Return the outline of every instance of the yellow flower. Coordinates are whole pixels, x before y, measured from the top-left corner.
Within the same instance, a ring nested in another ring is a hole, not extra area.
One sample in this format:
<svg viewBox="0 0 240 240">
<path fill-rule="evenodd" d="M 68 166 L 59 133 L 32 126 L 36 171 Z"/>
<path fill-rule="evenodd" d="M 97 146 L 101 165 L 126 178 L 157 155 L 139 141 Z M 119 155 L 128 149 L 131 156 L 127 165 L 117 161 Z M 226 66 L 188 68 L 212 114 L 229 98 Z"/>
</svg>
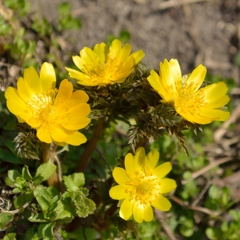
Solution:
<svg viewBox="0 0 240 240">
<path fill-rule="evenodd" d="M 25 69 L 23 78 L 19 77 L 17 84 L 17 89 L 9 86 L 4 94 L 7 100 L 7 106 L 10 112 L 17 116 L 19 122 L 25 122 L 30 126 L 37 131 L 37 137 L 43 142 L 50 143 L 54 142 L 59 145 L 68 144 L 75 145 L 79 145 L 87 141 L 86 137 L 78 131 L 86 126 L 90 123 L 90 119 L 86 117 L 90 112 L 90 106 L 86 103 L 88 100 L 88 96 L 85 92 L 80 90 L 73 92 L 73 84 L 66 79 L 61 82 L 59 90 L 55 88 L 56 80 L 54 68 L 50 63 L 44 63 L 41 68 L 39 76 L 35 69 L 32 67 Z"/>
<path fill-rule="evenodd" d="M 229 98 L 226 94 L 228 89 L 225 83 L 223 82 L 214 83 L 205 87 L 200 88 L 206 76 L 206 69 L 202 64 L 195 68 L 191 74 L 182 76 L 181 70 L 177 60 L 173 59 L 169 62 L 165 59 L 163 63 L 160 63 L 160 67 L 159 76 L 153 69 L 148 78 L 150 84 L 158 93 L 163 98 L 162 102 L 173 104 L 176 112 L 189 122 L 201 124 L 208 124 L 215 120 L 224 121 L 228 119 L 231 113 L 224 111 L 224 106 L 229 102 Z"/>
<path fill-rule="evenodd" d="M 171 208 L 171 204 L 168 199 L 162 195 L 169 193 L 176 188 L 176 183 L 173 179 L 163 178 L 165 176 L 171 171 L 172 167 L 171 163 L 167 162 L 156 167 L 159 157 L 159 152 L 152 150 L 146 157 L 144 148 L 141 147 L 137 149 L 135 156 L 130 153 L 127 154 L 125 158 L 125 169 L 118 167 L 114 168 L 113 172 L 113 176 L 118 185 L 111 188 L 109 193 L 111 198 L 115 199 L 120 201 L 120 217 L 127 220 L 133 215 L 134 219 L 139 223 L 143 221 L 151 221 L 153 218 L 153 213 L 152 206 L 162 211 L 167 211 Z"/>
<path fill-rule="evenodd" d="M 73 78 L 77 79 L 79 84 L 87 86 L 105 86 L 109 84 L 122 83 L 130 75 L 133 70 L 135 65 L 143 58 L 145 54 L 142 50 L 130 54 L 132 46 L 127 43 L 122 47 L 122 44 L 119 40 L 115 39 L 109 49 L 105 43 L 96 44 L 93 50 L 85 46 L 80 52 L 80 56 L 73 56 L 73 61 L 80 71 L 75 70 L 70 68 L 65 68 L 69 71 L 69 75 Z"/>
</svg>

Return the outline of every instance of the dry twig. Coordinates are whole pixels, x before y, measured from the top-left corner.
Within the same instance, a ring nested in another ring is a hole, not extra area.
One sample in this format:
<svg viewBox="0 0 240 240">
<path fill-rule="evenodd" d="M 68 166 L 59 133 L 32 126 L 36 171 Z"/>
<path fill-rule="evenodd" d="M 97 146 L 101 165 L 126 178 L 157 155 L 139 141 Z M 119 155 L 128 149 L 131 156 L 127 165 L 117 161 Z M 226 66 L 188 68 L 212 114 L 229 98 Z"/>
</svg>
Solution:
<svg viewBox="0 0 240 240">
<path fill-rule="evenodd" d="M 196 178 L 202 175 L 210 170 L 215 167 L 222 164 L 230 161 L 234 159 L 231 157 L 225 157 L 220 160 L 211 162 L 205 167 L 197 171 L 192 174 L 192 178 L 190 179 L 182 180 L 181 182 L 183 185 Z"/>
<path fill-rule="evenodd" d="M 184 5 L 196 3 L 201 2 L 212 1 L 214 0 L 169 0 L 171 1 L 161 2 L 159 5 L 159 9 L 161 10 L 165 10 L 169 8 L 178 7 L 182 5 Z"/>
<path fill-rule="evenodd" d="M 163 213 L 156 209 L 155 210 L 156 218 L 160 223 L 168 237 L 169 240 L 177 240 L 177 237 L 176 239 L 171 229 L 166 225 L 164 221 L 164 217 Z"/>
</svg>

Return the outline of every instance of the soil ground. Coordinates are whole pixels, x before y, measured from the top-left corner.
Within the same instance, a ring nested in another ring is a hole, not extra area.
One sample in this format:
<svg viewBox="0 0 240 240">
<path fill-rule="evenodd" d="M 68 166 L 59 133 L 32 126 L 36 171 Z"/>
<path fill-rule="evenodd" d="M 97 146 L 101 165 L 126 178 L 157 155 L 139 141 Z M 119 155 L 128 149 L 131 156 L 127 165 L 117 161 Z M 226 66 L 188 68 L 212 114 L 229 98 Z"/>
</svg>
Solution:
<svg viewBox="0 0 240 240">
<path fill-rule="evenodd" d="M 107 35 L 112 34 L 118 36 L 121 30 L 127 30 L 131 35 L 131 42 L 134 50 L 141 49 L 145 51 L 146 55 L 143 61 L 154 68 L 159 68 L 159 62 L 165 58 L 168 59 L 175 58 L 179 60 L 183 73 L 189 73 L 200 63 L 206 66 L 209 73 L 216 75 L 220 75 L 225 78 L 234 78 L 237 83 L 239 82 L 239 69 L 234 60 L 239 52 L 240 26 L 239 20 L 240 0 L 128 0 L 70 0 L 72 7 L 72 12 L 75 17 L 79 17 L 82 21 L 82 28 L 78 31 L 67 32 L 69 41 L 75 40 L 75 49 L 76 53 L 85 46 L 92 46 L 99 42 L 106 41 Z M 52 1 L 44 0 L 40 1 L 33 1 L 33 10 L 37 10 L 44 16 L 53 21 L 56 16 L 57 6 L 65 0 L 56 0 Z"/>
</svg>

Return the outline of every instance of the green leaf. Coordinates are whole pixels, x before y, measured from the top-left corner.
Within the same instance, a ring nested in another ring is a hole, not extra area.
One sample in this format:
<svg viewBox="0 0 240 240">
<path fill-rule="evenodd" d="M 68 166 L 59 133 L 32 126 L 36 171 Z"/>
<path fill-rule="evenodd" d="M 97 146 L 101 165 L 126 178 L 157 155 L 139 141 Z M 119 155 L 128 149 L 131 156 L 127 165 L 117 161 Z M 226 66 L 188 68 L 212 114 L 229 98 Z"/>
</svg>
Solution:
<svg viewBox="0 0 240 240">
<path fill-rule="evenodd" d="M 60 196 L 58 191 L 53 187 L 49 187 L 47 188 L 41 185 L 38 185 L 34 190 L 34 195 L 36 198 L 42 210 L 42 211 L 47 212 L 50 206 L 55 203 L 55 202 L 59 200 Z"/>
<path fill-rule="evenodd" d="M 216 186 L 212 185 L 209 190 L 209 196 L 213 199 L 218 199 L 219 195 L 219 190 Z"/>
<path fill-rule="evenodd" d="M 181 216 L 179 220 L 182 223 L 180 227 L 180 232 L 183 236 L 188 237 L 192 236 L 194 233 L 194 224 L 192 220 L 184 216 Z"/>
<path fill-rule="evenodd" d="M 10 233 L 6 235 L 5 235 L 3 239 L 4 240 L 16 240 L 16 233 Z"/>
<path fill-rule="evenodd" d="M 30 217 L 27 219 L 31 222 L 45 222 L 50 221 L 45 218 L 43 213 L 39 213 L 38 215 L 38 213 L 36 214 L 33 212 L 32 212 Z"/>
<path fill-rule="evenodd" d="M 5 228 L 7 224 L 8 223 L 12 221 L 14 216 L 14 214 L 10 213 L 9 213 L 4 212 L 0 214 L 0 231 L 3 231 Z"/>
<path fill-rule="evenodd" d="M 41 223 L 38 228 L 38 234 L 40 238 L 43 238 L 47 240 L 47 239 L 50 240 L 55 240 L 53 233 L 54 225 L 55 227 L 55 222 L 53 222 L 45 224 Z"/>
<path fill-rule="evenodd" d="M 121 30 L 119 37 L 120 40 L 125 43 L 126 42 L 128 42 L 130 40 L 131 36 L 129 32 L 125 30 Z"/>
<path fill-rule="evenodd" d="M 74 173 L 74 174 L 67 176 L 65 176 L 63 177 L 64 183 L 68 191 L 74 192 L 78 191 L 80 187 L 84 186 L 85 182 L 84 174 L 82 173 Z"/>
<path fill-rule="evenodd" d="M 39 184 L 44 181 L 48 180 L 52 175 L 56 169 L 56 166 L 50 162 L 46 162 L 48 163 L 44 163 L 39 166 L 33 180 L 35 186 Z"/>
<path fill-rule="evenodd" d="M 227 205 L 229 202 L 231 196 L 230 189 L 227 187 L 223 187 L 222 190 L 222 203 L 225 205 Z"/>
<path fill-rule="evenodd" d="M 22 191 L 23 190 L 19 188 L 15 188 L 11 191 L 15 194 L 17 193 L 21 193 Z"/>
<path fill-rule="evenodd" d="M 76 214 L 80 217 L 86 217 L 90 214 L 91 214 L 95 211 L 96 207 L 95 203 L 91 200 L 92 199 L 87 198 L 88 192 L 88 190 L 84 188 L 83 189 L 79 189 L 79 191 L 77 192 L 67 192 L 65 196 L 71 197 L 71 199 L 76 209 Z"/>
<path fill-rule="evenodd" d="M 49 212 L 48 210 L 47 216 L 49 219 L 54 220 L 62 219 L 69 220 L 74 217 L 74 214 L 75 208 L 73 209 L 71 205 L 71 199 L 69 198 L 67 199 L 63 199 L 58 201 L 50 207 Z"/>
<path fill-rule="evenodd" d="M 8 177 L 10 181 L 14 183 L 16 181 L 17 177 L 21 177 L 21 175 L 18 171 L 14 170 L 9 170 L 8 173 Z"/>
<path fill-rule="evenodd" d="M 231 210 L 229 212 L 229 216 L 230 214 L 235 221 L 239 221 L 240 223 L 240 212 L 239 211 Z"/>
<path fill-rule="evenodd" d="M 21 177 L 17 177 L 15 182 L 15 186 L 20 189 L 24 189 L 28 184 L 28 183 L 25 179 Z"/>
<path fill-rule="evenodd" d="M 16 155 L 10 151 L 8 150 L 10 149 L 1 149 L 0 152 L 1 156 L 2 154 L 3 156 L 1 159 L 1 161 L 8 162 L 15 164 L 22 164 L 22 161 L 19 159 L 18 159 Z"/>
<path fill-rule="evenodd" d="M 206 234 L 209 239 L 213 240 L 217 240 L 221 239 L 222 235 L 221 231 L 219 229 L 211 228 L 207 228 L 206 230 Z"/>
<path fill-rule="evenodd" d="M 227 222 L 223 222 L 221 225 L 221 228 L 222 232 L 227 232 L 228 228 L 228 223 Z"/>
<path fill-rule="evenodd" d="M 27 165 L 25 165 L 22 170 L 22 177 L 28 181 L 32 179 L 32 177 L 29 171 L 29 169 Z"/>
<path fill-rule="evenodd" d="M 3 17 L 1 15 L 0 18 L 0 35 L 4 36 L 5 35 L 11 34 L 11 25 L 6 23 Z"/>
<path fill-rule="evenodd" d="M 71 12 L 71 7 L 70 3 L 66 2 L 64 3 L 63 3 L 58 6 L 58 10 L 59 14 L 64 15 L 65 14 L 69 14 L 70 10 Z"/>
<path fill-rule="evenodd" d="M 23 193 L 23 194 L 19 196 L 14 199 L 14 204 L 15 208 L 20 208 L 25 204 L 28 202 L 32 201 L 33 197 L 34 197 L 32 192 L 27 192 Z"/>
<path fill-rule="evenodd" d="M 47 202 L 51 202 L 52 198 L 51 194 L 47 191 L 47 188 L 41 185 L 40 185 L 36 187 L 33 192 L 35 197 L 41 196 L 42 197 L 45 199 L 46 199 Z"/>
<path fill-rule="evenodd" d="M 7 176 L 5 179 L 5 184 L 10 187 L 13 188 L 15 187 L 14 182 L 12 182 Z"/>
</svg>

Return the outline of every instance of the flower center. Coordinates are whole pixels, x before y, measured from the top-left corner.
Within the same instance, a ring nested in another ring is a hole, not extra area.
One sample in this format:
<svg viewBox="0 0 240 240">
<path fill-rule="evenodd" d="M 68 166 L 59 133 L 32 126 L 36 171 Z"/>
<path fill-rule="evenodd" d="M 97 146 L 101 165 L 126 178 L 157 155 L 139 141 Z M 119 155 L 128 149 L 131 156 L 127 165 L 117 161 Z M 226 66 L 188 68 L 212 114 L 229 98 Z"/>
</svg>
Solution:
<svg viewBox="0 0 240 240">
<path fill-rule="evenodd" d="M 189 77 L 185 75 L 182 79 L 182 82 L 179 82 L 176 86 L 178 94 L 174 100 L 175 108 L 178 112 L 187 112 L 185 111 L 191 112 L 196 114 L 201 108 L 207 105 L 205 98 L 204 90 L 202 89 L 196 90 L 195 83 L 192 82 L 190 83 L 187 82 L 188 78 Z"/>
<path fill-rule="evenodd" d="M 35 125 L 41 125 L 39 124 L 49 125 L 50 121 L 52 124 L 52 121 L 50 117 L 53 114 L 54 110 L 53 105 L 54 107 L 54 101 L 57 93 L 57 89 L 53 89 L 55 90 L 51 90 L 47 93 L 41 94 L 37 94 L 32 97 L 27 103 L 28 106 L 32 113 L 32 118 L 29 120 Z"/>
<path fill-rule="evenodd" d="M 136 176 L 133 180 L 126 183 L 127 185 L 132 186 L 126 190 L 129 195 L 131 199 L 139 204 L 144 205 L 152 202 L 159 196 L 160 192 L 160 182 L 158 178 L 157 177 L 150 174 L 146 174 L 146 172 L 140 171 L 141 172 L 137 172 L 135 176 Z"/>
<path fill-rule="evenodd" d="M 92 66 L 91 65 L 85 66 L 84 72 L 91 77 L 90 78 L 89 80 L 93 83 L 100 85 L 104 85 L 108 84 L 113 83 L 116 78 L 117 78 L 116 75 L 122 64 L 122 63 L 118 61 L 119 60 L 113 58 L 108 55 L 107 60 L 105 63 L 100 63 L 96 65 Z"/>
</svg>

